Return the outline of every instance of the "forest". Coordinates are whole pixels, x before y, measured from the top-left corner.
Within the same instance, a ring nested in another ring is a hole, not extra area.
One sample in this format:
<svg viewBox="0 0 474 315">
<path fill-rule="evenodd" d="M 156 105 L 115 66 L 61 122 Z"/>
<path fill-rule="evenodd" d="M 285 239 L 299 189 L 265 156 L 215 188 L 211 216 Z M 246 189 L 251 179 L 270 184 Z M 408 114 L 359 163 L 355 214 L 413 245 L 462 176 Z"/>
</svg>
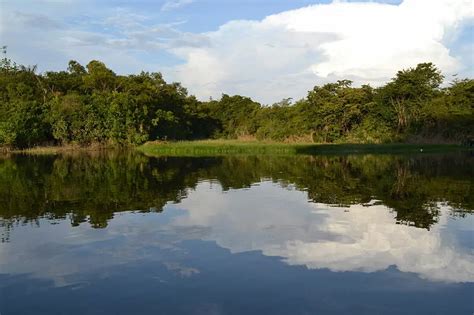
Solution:
<svg viewBox="0 0 474 315">
<path fill-rule="evenodd" d="M 0 62 L 0 146 L 4 148 L 25 148 L 44 145 L 138 145 L 147 141 L 211 139 L 252 139 L 285 142 L 326 143 L 389 143 L 393 142 L 428 143 L 462 143 L 471 140 L 474 123 L 474 79 L 456 79 L 447 82 L 438 68 L 433 63 L 421 63 L 415 67 L 398 71 L 391 80 L 384 85 L 376 88 L 369 85 L 354 87 L 349 79 L 314 87 L 305 98 L 294 101 L 287 98 L 273 105 L 261 104 L 245 96 L 223 94 L 219 100 L 201 101 L 191 95 L 180 83 L 167 83 L 160 73 L 143 72 L 132 75 L 119 75 L 97 60 L 90 61 L 86 66 L 72 60 L 65 71 L 38 73 L 36 66 L 23 66 L 5 57 Z"/>
</svg>

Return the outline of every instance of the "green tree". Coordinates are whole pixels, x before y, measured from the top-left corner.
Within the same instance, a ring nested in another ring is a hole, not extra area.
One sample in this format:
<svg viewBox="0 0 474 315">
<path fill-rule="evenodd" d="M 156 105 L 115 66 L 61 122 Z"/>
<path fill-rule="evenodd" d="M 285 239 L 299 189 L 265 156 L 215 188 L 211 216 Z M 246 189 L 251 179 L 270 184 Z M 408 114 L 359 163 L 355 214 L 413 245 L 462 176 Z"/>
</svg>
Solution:
<svg viewBox="0 0 474 315">
<path fill-rule="evenodd" d="M 397 130 L 401 132 L 405 131 L 410 125 L 412 121 L 416 121 L 420 115 L 420 111 L 424 104 L 432 99 L 439 91 L 439 87 L 443 80 L 441 73 L 432 63 L 422 63 L 413 68 L 399 71 L 394 79 L 379 90 L 380 99 L 384 104 L 388 104 L 395 113 Z"/>
</svg>

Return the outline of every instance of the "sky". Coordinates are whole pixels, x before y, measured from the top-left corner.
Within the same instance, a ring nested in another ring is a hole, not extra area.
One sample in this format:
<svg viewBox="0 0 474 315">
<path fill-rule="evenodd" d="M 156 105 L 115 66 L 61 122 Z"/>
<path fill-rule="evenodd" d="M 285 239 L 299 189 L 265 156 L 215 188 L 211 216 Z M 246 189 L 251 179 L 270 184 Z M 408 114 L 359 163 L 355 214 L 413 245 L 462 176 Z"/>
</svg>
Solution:
<svg viewBox="0 0 474 315">
<path fill-rule="evenodd" d="M 355 85 L 368 84 L 378 86 L 393 78 L 398 70 L 415 66 L 421 62 L 432 62 L 442 70 L 448 83 L 455 77 L 474 77 L 474 4 L 472 0 L 385 0 L 381 1 L 305 0 L 135 0 L 0 0 L 0 45 L 8 45 L 7 56 L 18 63 L 38 66 L 39 71 L 65 70 L 69 60 L 76 60 L 85 65 L 91 60 L 100 60 L 118 74 L 137 73 L 141 71 L 160 72 L 168 82 L 181 82 L 188 91 L 202 100 L 220 97 L 222 93 L 245 95 L 265 104 L 271 104 L 290 97 L 297 101 L 315 86 L 342 79 L 351 79 Z"/>
</svg>

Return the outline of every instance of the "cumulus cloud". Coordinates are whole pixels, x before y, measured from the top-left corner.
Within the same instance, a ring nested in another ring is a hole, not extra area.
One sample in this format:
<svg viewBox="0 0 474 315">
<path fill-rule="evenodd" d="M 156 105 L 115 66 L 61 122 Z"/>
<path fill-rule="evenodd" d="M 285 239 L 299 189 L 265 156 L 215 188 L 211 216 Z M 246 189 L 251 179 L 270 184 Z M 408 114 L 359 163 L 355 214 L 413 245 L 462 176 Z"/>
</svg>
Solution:
<svg viewBox="0 0 474 315">
<path fill-rule="evenodd" d="M 232 20 L 209 32 L 182 31 L 181 21 L 172 10 L 190 4 L 193 0 L 169 0 L 156 12 L 136 12 L 130 8 L 112 8 L 106 5 L 96 6 L 93 15 L 82 0 L 44 0 L 40 2 L 30 1 L 27 6 L 11 2 L 3 5 L 0 29 L 1 45 L 9 45 L 9 55 L 18 62 L 26 64 L 38 64 L 41 70 L 63 70 L 70 58 L 85 63 L 92 59 L 101 59 L 118 73 L 129 73 L 144 70 L 162 72 L 167 80 L 180 81 L 192 93 L 205 100 L 211 97 L 220 97 L 221 93 L 246 95 L 264 103 L 272 103 L 288 97 L 302 98 L 313 86 L 340 79 L 351 79 L 357 84 L 381 84 L 393 77 L 396 71 L 427 61 L 433 62 L 447 74 L 472 75 L 472 38 L 461 34 L 472 25 L 474 14 L 471 0 L 406 0 L 396 5 L 371 1 L 361 2 L 334 1 L 330 3 L 313 5 L 269 16 L 260 20 Z"/>
<path fill-rule="evenodd" d="M 358 83 L 380 84 L 391 78 L 397 70 L 415 65 L 420 62 L 431 61 L 448 73 L 461 70 L 461 65 L 445 43 L 445 36 L 474 16 L 471 0 L 405 0 L 399 6 L 372 2 L 348 2 L 336 1 L 332 3 L 315 5 L 270 16 L 260 21 L 232 21 L 220 27 L 217 31 L 206 33 L 212 44 L 207 47 L 181 49 L 174 51 L 187 61 L 176 69 L 176 78 L 181 81 L 200 97 L 219 96 L 221 92 L 247 94 L 267 103 L 275 102 L 286 96 L 302 97 L 314 84 L 348 77 Z"/>
</svg>

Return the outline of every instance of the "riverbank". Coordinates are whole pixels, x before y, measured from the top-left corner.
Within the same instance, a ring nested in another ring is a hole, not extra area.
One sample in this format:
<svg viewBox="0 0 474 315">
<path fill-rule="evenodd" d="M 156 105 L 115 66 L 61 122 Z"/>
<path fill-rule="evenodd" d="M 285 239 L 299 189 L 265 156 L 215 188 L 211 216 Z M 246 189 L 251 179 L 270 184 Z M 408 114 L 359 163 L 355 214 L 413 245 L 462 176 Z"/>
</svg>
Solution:
<svg viewBox="0 0 474 315">
<path fill-rule="evenodd" d="M 97 144 L 90 145 L 83 146 L 77 145 L 70 145 L 48 146 L 38 146 L 27 148 L 22 149 L 14 148 L 0 148 L 0 153 L 7 154 L 17 154 L 40 155 L 51 155 L 71 153 L 84 152 L 97 152 L 109 150 L 115 150 L 119 148 L 116 146 L 105 145 Z"/>
<path fill-rule="evenodd" d="M 460 145 L 444 144 L 400 144 L 396 143 L 392 144 L 329 144 L 297 143 L 293 144 L 273 142 L 247 141 L 231 140 L 203 140 L 201 141 L 156 142 L 150 142 L 138 147 L 137 150 L 147 155 L 162 156 L 193 156 L 238 155 L 282 155 L 305 154 L 309 155 L 326 154 L 345 154 L 368 153 L 416 153 L 441 152 L 463 150 L 469 149 Z"/>
<path fill-rule="evenodd" d="M 401 143 L 381 144 L 325 144 L 303 143 L 290 143 L 255 141 L 229 140 L 198 140 L 200 141 L 152 142 L 148 142 L 140 146 L 121 147 L 95 144 L 87 146 L 72 145 L 58 146 L 39 146 L 23 149 L 13 149 L 1 148 L 0 153 L 9 154 L 45 155 L 70 154 L 84 152 L 97 152 L 115 150 L 136 150 L 150 156 L 208 156 L 231 155 L 288 155 L 303 154 L 307 155 L 330 154 L 346 154 L 369 153 L 377 154 L 390 153 L 419 153 L 460 151 L 469 150 L 469 148 L 465 146 L 450 144 L 405 144 Z"/>
</svg>

